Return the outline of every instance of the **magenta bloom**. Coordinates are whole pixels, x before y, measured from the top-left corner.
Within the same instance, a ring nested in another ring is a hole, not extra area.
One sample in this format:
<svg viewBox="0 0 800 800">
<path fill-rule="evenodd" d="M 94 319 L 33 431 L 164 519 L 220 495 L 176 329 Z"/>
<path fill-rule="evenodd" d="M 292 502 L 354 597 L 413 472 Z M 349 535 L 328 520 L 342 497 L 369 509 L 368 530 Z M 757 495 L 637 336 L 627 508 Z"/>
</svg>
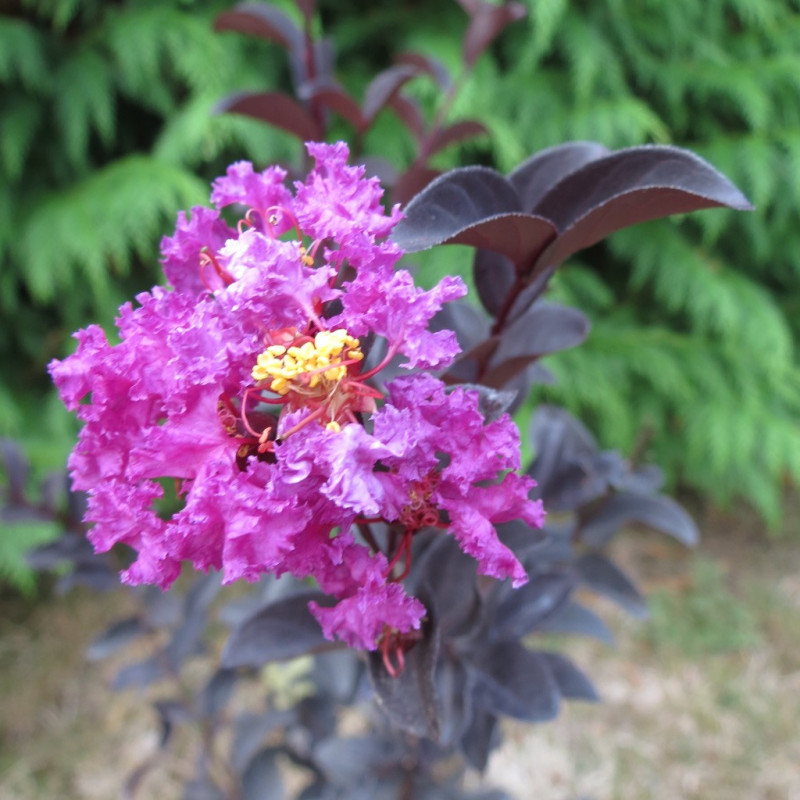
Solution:
<svg viewBox="0 0 800 800">
<path fill-rule="evenodd" d="M 485 574 L 520 585 L 527 579 L 523 568 L 496 536 L 495 523 L 518 518 L 539 527 L 544 519 L 540 502 L 527 498 L 533 482 L 519 475 L 518 431 L 508 416 L 487 424 L 479 413 L 476 393 L 458 388 L 450 391 L 433 375 L 409 370 L 445 368 L 459 351 L 452 331 L 429 332 L 429 322 L 443 304 L 466 293 L 459 278 L 448 278 L 428 292 L 417 288 L 408 272 L 394 268 L 402 252 L 387 237 L 401 213 L 384 213 L 378 183 L 347 163 L 348 149 L 343 145 L 308 145 L 317 166 L 291 191 L 278 167 L 256 173 L 248 162 L 234 164 L 214 183 L 211 199 L 218 209 L 232 204 L 241 217 L 233 228 L 213 209 L 199 207 L 179 216 L 174 234 L 162 241 L 163 264 L 170 288 L 157 287 L 119 309 L 119 344 L 111 345 L 97 325 L 76 333 L 78 351 L 49 367 L 64 403 L 85 422 L 69 463 L 75 489 L 89 491 L 90 538 L 97 552 L 125 542 L 139 555 L 122 580 L 169 587 L 187 560 L 198 570 L 222 570 L 225 581 L 254 580 L 264 573 L 311 577 L 339 604 L 312 608 L 327 636 L 365 650 L 418 629 L 426 608 L 402 588 L 414 535 L 424 527 L 449 531 Z M 381 391 L 371 380 L 398 354 L 408 372 Z M 392 546 L 379 547 L 366 530 L 374 521 L 390 526 Z M 381 340 L 385 357 L 369 359 L 365 343 Z"/>
</svg>

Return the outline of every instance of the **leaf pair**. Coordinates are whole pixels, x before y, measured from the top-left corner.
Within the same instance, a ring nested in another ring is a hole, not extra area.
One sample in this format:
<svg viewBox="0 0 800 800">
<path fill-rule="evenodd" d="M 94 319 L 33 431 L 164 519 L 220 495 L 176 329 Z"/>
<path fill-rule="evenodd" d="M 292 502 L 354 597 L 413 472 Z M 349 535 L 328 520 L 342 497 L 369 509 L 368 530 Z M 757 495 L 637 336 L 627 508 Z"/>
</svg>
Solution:
<svg viewBox="0 0 800 800">
<path fill-rule="evenodd" d="M 487 167 L 467 167 L 450 171 L 433 182 L 406 206 L 405 217 L 393 232 L 392 239 L 408 252 L 417 252 L 441 244 L 461 244 L 476 247 L 475 278 L 481 300 L 489 313 L 504 320 L 526 286 L 536 287 L 524 297 L 528 305 L 541 293 L 549 276 L 568 256 L 597 242 L 616 230 L 660 217 L 713 207 L 749 210 L 752 205 L 732 183 L 708 163 L 687 150 L 668 146 L 641 146 L 611 152 L 597 143 L 579 142 L 557 146 L 534 155 L 506 177 Z"/>
</svg>

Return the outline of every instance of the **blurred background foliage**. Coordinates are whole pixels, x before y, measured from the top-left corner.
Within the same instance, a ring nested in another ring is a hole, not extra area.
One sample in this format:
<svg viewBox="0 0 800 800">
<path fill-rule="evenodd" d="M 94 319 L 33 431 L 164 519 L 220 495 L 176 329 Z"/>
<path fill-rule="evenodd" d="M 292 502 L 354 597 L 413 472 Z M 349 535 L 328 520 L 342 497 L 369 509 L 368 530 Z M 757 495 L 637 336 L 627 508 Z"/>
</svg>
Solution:
<svg viewBox="0 0 800 800">
<path fill-rule="evenodd" d="M 594 322 L 588 343 L 548 360 L 559 382 L 540 389 L 537 398 L 561 403 L 579 415 L 606 446 L 631 451 L 662 464 L 671 479 L 718 503 L 745 497 L 774 526 L 780 521 L 782 490 L 800 479 L 800 376 L 795 349 L 800 329 L 800 2 L 794 0 L 646 0 L 527 0 L 529 18 L 510 27 L 462 84 L 449 116 L 480 118 L 492 135 L 436 156 L 439 168 L 482 162 L 507 172 L 533 152 L 568 139 L 590 139 L 615 148 L 650 142 L 682 145 L 698 152 L 731 178 L 758 207 L 752 215 L 715 211 L 631 228 L 590 249 L 560 271 L 551 288 L 552 299 L 582 307 Z M 95 320 L 108 327 L 118 304 L 159 280 L 158 240 L 170 230 L 176 210 L 207 201 L 209 180 L 238 158 L 261 163 L 297 160 L 298 146 L 289 136 L 245 117 L 212 114 L 216 101 L 232 91 L 289 88 L 289 68 L 283 51 L 266 41 L 212 30 L 214 17 L 233 3 L 216 0 L 5 0 L 0 8 L 0 434 L 21 440 L 39 472 L 60 466 L 74 441 L 75 427 L 49 387 L 45 364 L 71 350 L 70 332 Z M 435 56 L 459 73 L 461 37 L 467 18 L 454 0 L 321 0 L 319 24 L 337 48 L 338 78 L 356 97 L 392 56 L 409 49 Z M 360 147 L 405 167 L 414 156 L 414 143 L 387 111 Z M 16 527 L 5 526 L 0 551 L 0 577 L 20 574 L 9 566 L 30 542 Z M 422 79 L 407 88 L 428 109 L 437 103 L 434 83 Z M 452 248 L 442 269 L 470 272 L 462 248 Z M 296 17 L 291 0 L 273 3 Z M 342 121 L 335 134 L 353 137 Z"/>
</svg>

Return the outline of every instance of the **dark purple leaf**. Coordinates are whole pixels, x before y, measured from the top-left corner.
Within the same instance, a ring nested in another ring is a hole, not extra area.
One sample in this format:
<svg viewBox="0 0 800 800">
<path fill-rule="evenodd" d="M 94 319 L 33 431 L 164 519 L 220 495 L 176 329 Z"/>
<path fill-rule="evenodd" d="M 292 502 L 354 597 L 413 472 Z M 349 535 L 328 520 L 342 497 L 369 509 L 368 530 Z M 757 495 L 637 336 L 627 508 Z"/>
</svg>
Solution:
<svg viewBox="0 0 800 800">
<path fill-rule="evenodd" d="M 175 727 L 194 720 L 188 709 L 181 702 L 174 700 L 160 700 L 152 704 L 159 717 L 160 734 L 159 741 L 159 748 L 164 749 L 168 743 Z"/>
<path fill-rule="evenodd" d="M 242 772 L 247 764 L 260 749 L 265 738 L 278 728 L 285 727 L 296 721 L 294 711 L 286 711 L 272 711 L 259 714 L 244 712 L 236 717 L 233 724 L 233 740 L 231 746 L 231 763 L 235 770 Z"/>
<path fill-rule="evenodd" d="M 547 536 L 542 530 L 532 528 L 526 523 L 520 520 L 514 520 L 507 522 L 496 525 L 499 537 L 503 544 L 514 552 L 520 560 L 529 552 L 537 550 L 546 540 Z"/>
<path fill-rule="evenodd" d="M 590 702 L 598 702 L 599 698 L 595 689 L 586 676 L 567 658 L 557 653 L 540 652 L 538 654 L 545 662 L 555 680 L 562 697 L 572 700 L 582 700 Z"/>
<path fill-rule="evenodd" d="M 473 271 L 474 279 L 479 298 L 485 309 L 493 316 L 497 316 L 505 308 L 509 295 L 517 279 L 516 269 L 512 260 L 498 253 L 487 250 L 477 249 L 473 264 Z"/>
<path fill-rule="evenodd" d="M 425 124 L 420 107 L 418 102 L 412 98 L 406 97 L 398 92 L 389 99 L 388 105 L 395 113 L 417 140 L 421 139 L 424 132 Z"/>
<path fill-rule="evenodd" d="M 176 592 L 165 592 L 156 587 L 148 586 L 143 591 L 143 605 L 145 610 L 146 622 L 150 628 L 174 628 L 180 623 L 185 609 L 185 598 L 181 598 Z"/>
<path fill-rule="evenodd" d="M 719 206 L 742 210 L 753 209 L 748 200 L 727 178 L 698 156 L 686 150 L 667 146 L 642 146 L 622 150 L 595 160 L 570 174 L 550 189 L 534 207 L 533 212 L 551 220 L 561 233 L 540 257 L 536 266 L 536 274 L 559 264 L 568 256 L 601 240 L 616 230 L 661 217 Z"/>
<path fill-rule="evenodd" d="M 482 772 L 485 768 L 491 751 L 499 738 L 499 732 L 497 728 L 497 716 L 478 708 L 473 715 L 469 725 L 461 740 L 461 749 L 467 762 L 475 769 Z"/>
<path fill-rule="evenodd" d="M 470 2 L 461 6 L 468 6 L 471 19 L 463 43 L 463 57 L 467 68 L 472 67 L 483 52 L 509 24 L 525 17 L 527 13 L 526 7 L 522 3 L 512 2 L 496 5 L 484 2 Z"/>
<path fill-rule="evenodd" d="M 435 58 L 414 52 L 405 52 L 395 58 L 396 64 L 405 64 L 415 67 L 419 72 L 423 72 L 431 76 L 442 89 L 446 90 L 450 87 L 452 80 L 449 71 L 444 63 Z"/>
<path fill-rule="evenodd" d="M 542 621 L 539 626 L 540 631 L 553 633 L 582 635 L 596 639 L 606 644 L 613 646 L 615 642 L 613 634 L 604 621 L 593 612 L 584 606 L 570 601 L 563 605 L 556 613 Z"/>
<path fill-rule="evenodd" d="M 472 166 L 449 171 L 437 179 L 412 200 L 404 210 L 405 217 L 395 228 L 391 238 L 408 252 L 417 252 L 448 241 L 461 231 L 498 214 L 519 212 L 521 207 L 519 198 L 512 186 L 496 171 L 486 167 Z"/>
<path fill-rule="evenodd" d="M 699 536 L 696 525 L 689 514 L 674 500 L 664 495 L 642 494 L 627 492 L 618 492 L 602 501 L 596 513 L 589 513 L 581 528 L 580 539 L 592 547 L 602 547 L 623 527 L 633 522 L 638 522 L 670 535 L 685 545 L 696 546 Z"/>
<path fill-rule="evenodd" d="M 80 560 L 91 559 L 93 551 L 88 541 L 81 535 L 68 533 L 52 541 L 32 549 L 26 553 L 25 560 L 30 567 L 35 570 L 51 570 L 62 565 L 66 562 L 74 563 Z"/>
<path fill-rule="evenodd" d="M 498 609 L 495 623 L 490 634 L 497 640 L 516 640 L 535 630 L 544 619 L 553 614 L 567 601 L 577 584 L 576 575 L 565 570 L 532 574 L 530 582 L 510 593 Z"/>
<path fill-rule="evenodd" d="M 349 649 L 319 654 L 315 659 L 313 670 L 313 679 L 318 691 L 328 695 L 340 702 L 347 702 L 354 696 L 361 671 L 361 662 L 353 651 Z"/>
<path fill-rule="evenodd" d="M 476 307 L 466 300 L 460 299 L 445 304 L 431 321 L 431 330 L 435 331 L 446 330 L 454 331 L 462 351 L 466 352 L 487 339 L 490 335 L 488 319 Z"/>
<path fill-rule="evenodd" d="M 67 497 L 67 516 L 70 521 L 79 522 L 83 520 L 86 513 L 88 501 L 88 496 L 86 492 L 76 491 L 71 491 Z"/>
<path fill-rule="evenodd" d="M 303 100 L 319 102 L 345 119 L 359 131 L 365 128 L 367 123 L 356 101 L 345 91 L 341 85 L 332 80 L 318 80 L 304 84 L 300 93 Z"/>
<path fill-rule="evenodd" d="M 221 665 L 228 668 L 241 667 L 260 667 L 272 661 L 286 660 L 310 653 L 340 646 L 325 639 L 317 621 L 308 608 L 309 602 L 314 601 L 328 606 L 332 599 L 319 592 L 304 592 L 266 605 L 247 618 L 233 630 L 222 652 Z"/>
<path fill-rule="evenodd" d="M 557 685 L 546 664 L 540 656 L 529 651 L 516 642 L 505 641 L 496 644 L 483 654 L 476 674 L 475 705 L 493 714 L 501 714 L 532 722 L 543 722 L 553 718 L 558 714 L 560 697 Z"/>
<path fill-rule="evenodd" d="M 192 779 L 185 784 L 184 789 L 183 800 L 226 800 L 226 795 L 213 782 L 207 774 L 201 777 Z"/>
<path fill-rule="evenodd" d="M 302 141 L 318 141 L 324 139 L 324 131 L 307 110 L 298 102 L 288 95 L 278 92 L 243 92 L 230 95 L 220 101 L 214 109 L 214 113 L 236 113 L 251 117 L 268 123 L 292 134 Z"/>
<path fill-rule="evenodd" d="M 84 586 L 96 591 L 110 591 L 119 587 L 119 580 L 117 576 L 103 559 L 97 556 L 90 556 L 75 562 L 72 571 L 60 577 L 57 583 L 57 592 L 62 595 L 77 586 Z"/>
<path fill-rule="evenodd" d="M 536 409 L 531 424 L 531 437 L 536 457 L 527 471 L 539 484 L 538 493 L 551 510 L 570 511 L 606 490 L 604 481 L 598 488 L 590 478 L 590 466 L 597 452 L 596 443 L 586 427 L 565 410 L 554 406 L 542 405 Z"/>
<path fill-rule="evenodd" d="M 144 688 L 167 677 L 165 671 L 163 663 L 157 657 L 151 657 L 141 661 L 126 665 L 119 670 L 112 682 L 112 688 L 117 691 L 129 688 Z"/>
<path fill-rule="evenodd" d="M 242 773 L 242 783 L 241 800 L 282 800 L 285 796 L 282 778 L 275 756 L 277 751 L 273 748 L 266 748 L 258 752 L 249 762 Z"/>
<path fill-rule="evenodd" d="M 16 442 L 8 438 L 1 438 L 0 443 L 0 455 L 7 480 L 7 492 L 11 503 L 23 503 L 30 472 L 29 464 L 20 447 Z"/>
<path fill-rule="evenodd" d="M 589 163 L 607 155 L 610 151 L 601 144 L 590 142 L 571 142 L 538 151 L 508 174 L 507 179 L 516 189 L 522 201 L 522 211 L 532 212 L 542 198 L 554 185 L 573 172 Z"/>
<path fill-rule="evenodd" d="M 214 673 L 204 688 L 199 698 L 200 713 L 206 718 L 218 716 L 225 708 L 232 694 L 238 680 L 238 673 L 232 669 L 219 668 Z"/>
<path fill-rule="evenodd" d="M 657 465 L 651 464 L 645 464 L 639 466 L 623 475 L 619 481 L 615 484 L 615 488 L 636 493 L 653 493 L 658 491 L 664 484 L 664 473 Z"/>
<path fill-rule="evenodd" d="M 41 505 L 44 511 L 51 516 L 55 516 L 63 505 L 64 500 L 69 492 L 70 480 L 67 473 L 62 470 L 49 472 L 42 481 L 40 487 Z"/>
<path fill-rule="evenodd" d="M 220 576 L 216 574 L 196 576 L 184 600 L 183 619 L 172 635 L 164 651 L 164 656 L 172 669 L 179 670 L 185 660 L 204 652 L 204 639 L 207 623 L 207 608 L 220 589 Z"/>
<path fill-rule="evenodd" d="M 15 505 L 0 509 L 0 524 L 13 524 L 26 523 L 47 522 L 51 521 L 50 517 L 37 509 L 26 505 Z"/>
<path fill-rule="evenodd" d="M 578 345 L 583 342 L 588 334 L 590 325 L 588 318 L 579 310 L 548 303 L 540 302 L 535 304 L 508 326 L 503 333 L 500 343 L 489 362 L 489 371 L 484 380 L 487 385 L 498 388 L 503 386 L 539 357 Z"/>
<path fill-rule="evenodd" d="M 487 423 L 494 422 L 506 413 L 516 398 L 517 392 L 494 389 L 486 385 L 480 384 L 461 384 L 461 388 L 467 389 L 473 391 L 477 391 L 479 395 L 479 410 Z"/>
<path fill-rule="evenodd" d="M 438 129 L 426 144 L 425 151 L 427 155 L 431 156 L 447 147 L 465 140 L 488 134 L 488 129 L 481 123 L 475 120 L 462 120 L 442 128 Z"/>
<path fill-rule="evenodd" d="M 392 187 L 391 199 L 393 204 L 405 205 L 434 181 L 441 176 L 441 172 L 425 166 L 416 161 L 410 168 L 403 173 Z"/>
<path fill-rule="evenodd" d="M 391 238 L 407 252 L 416 252 L 441 244 L 464 244 L 489 249 L 506 255 L 517 263 L 526 263 L 539 254 L 556 235 L 556 229 L 547 219 L 520 213 L 520 200 L 512 186 L 497 172 L 485 167 L 466 167 L 451 171 L 439 177 L 412 200 L 405 209 L 405 217 L 395 228 Z"/>
<path fill-rule="evenodd" d="M 337 721 L 337 705 L 333 697 L 324 695 L 318 692 L 302 699 L 295 707 L 298 727 L 303 728 L 310 744 L 314 744 L 333 735 L 336 729 Z"/>
<path fill-rule="evenodd" d="M 434 678 L 440 643 L 440 635 L 431 613 L 423 625 L 422 636 L 405 655 L 405 665 L 401 674 L 393 678 L 386 670 L 380 652 L 375 651 L 368 653 L 368 671 L 378 703 L 395 726 L 411 734 L 437 740 L 439 733 L 438 711 L 435 694 Z"/>
<path fill-rule="evenodd" d="M 462 552 L 452 538 L 441 537 L 430 545 L 416 564 L 415 576 L 422 585 L 414 589 L 415 593 L 423 595 L 432 607 L 442 637 L 446 639 L 463 634 L 474 624 L 480 612 L 480 603 L 476 588 L 477 569 L 475 560 Z"/>
<path fill-rule="evenodd" d="M 365 169 L 366 176 L 376 176 L 384 187 L 390 187 L 394 185 L 398 179 L 399 173 L 395 166 L 386 159 L 376 156 L 364 156 L 359 159 Z"/>
<path fill-rule="evenodd" d="M 578 558 L 575 565 L 584 583 L 595 592 L 612 600 L 631 614 L 639 618 L 646 618 L 648 614 L 646 603 L 628 576 L 608 559 L 596 553 L 589 553 Z"/>
<path fill-rule="evenodd" d="M 362 110 L 363 117 L 370 122 L 388 103 L 404 84 L 420 72 L 418 68 L 407 64 L 397 64 L 378 73 L 368 86 L 365 93 Z"/>
<path fill-rule="evenodd" d="M 113 624 L 102 634 L 91 642 L 86 651 L 86 658 L 91 661 L 101 660 L 113 654 L 135 639 L 149 632 L 139 616 L 121 620 Z"/>
<path fill-rule="evenodd" d="M 445 747 L 453 746 L 464 734 L 472 716 L 473 673 L 466 670 L 460 660 L 443 658 L 439 663 L 435 678 L 436 691 L 440 713 L 440 744 Z"/>
<path fill-rule="evenodd" d="M 270 40 L 288 49 L 296 49 L 302 47 L 304 37 L 302 31 L 289 16 L 279 9 L 265 3 L 241 3 L 229 11 L 224 12 L 216 18 L 214 25 L 215 31 L 234 31 Z"/>
<path fill-rule="evenodd" d="M 184 786 L 183 800 L 226 800 L 226 795 L 207 775 L 204 779 L 195 778 L 190 780 Z"/>
<path fill-rule="evenodd" d="M 376 736 L 348 738 L 333 737 L 320 742 L 314 750 L 314 760 L 333 784 L 340 786 L 355 786 L 366 775 L 395 765 L 402 756 L 402 752 L 400 740 L 383 739 Z"/>
</svg>

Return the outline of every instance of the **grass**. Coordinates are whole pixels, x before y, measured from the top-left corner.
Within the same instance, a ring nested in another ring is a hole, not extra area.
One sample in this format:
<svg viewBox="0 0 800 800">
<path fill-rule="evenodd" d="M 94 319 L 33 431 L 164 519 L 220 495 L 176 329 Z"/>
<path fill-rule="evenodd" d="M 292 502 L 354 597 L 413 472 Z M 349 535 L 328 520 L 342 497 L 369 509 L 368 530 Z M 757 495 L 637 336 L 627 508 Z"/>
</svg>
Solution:
<svg viewBox="0 0 800 800">
<path fill-rule="evenodd" d="M 697 557 L 650 536 L 624 538 L 614 555 L 643 582 L 653 600 L 651 620 L 643 624 L 629 620 L 605 605 L 598 608 L 619 637 L 617 650 L 578 640 L 560 640 L 559 645 L 590 673 L 604 701 L 599 705 L 569 704 L 556 722 L 536 727 L 508 724 L 505 743 L 490 761 L 484 784 L 504 787 L 519 800 L 721 800 L 800 800 L 800 736 L 800 544 L 790 539 L 771 540 L 728 517 L 711 516 L 702 526 L 707 532 Z M 119 796 L 124 777 L 156 750 L 157 725 L 146 698 L 136 692 L 112 693 L 108 686 L 115 664 L 85 664 L 84 647 L 109 622 L 127 613 L 127 594 L 106 597 L 80 592 L 36 605 L 19 599 L 0 604 L 0 800 L 48 800 L 55 797 L 105 800 Z M 149 774 L 137 799 L 180 797 L 176 778 L 190 761 L 187 747 L 179 746 L 175 759 Z"/>
</svg>

